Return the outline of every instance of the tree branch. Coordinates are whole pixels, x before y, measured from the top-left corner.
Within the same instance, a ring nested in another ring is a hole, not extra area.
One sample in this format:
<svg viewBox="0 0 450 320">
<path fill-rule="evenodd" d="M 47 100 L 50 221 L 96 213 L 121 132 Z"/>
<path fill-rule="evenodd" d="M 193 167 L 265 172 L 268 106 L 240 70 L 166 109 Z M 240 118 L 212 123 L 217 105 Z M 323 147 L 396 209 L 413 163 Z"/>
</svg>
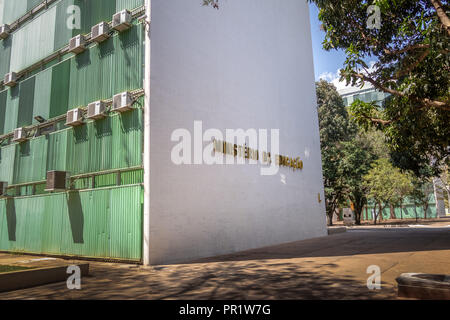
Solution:
<svg viewBox="0 0 450 320">
<path fill-rule="evenodd" d="M 392 51 L 388 49 L 384 49 L 385 54 L 390 55 L 397 55 L 410 51 L 420 49 L 426 49 L 430 48 L 430 45 L 428 44 L 416 44 L 404 48 L 400 50 L 398 50 Z"/>
<path fill-rule="evenodd" d="M 446 30 L 449 35 L 450 35 L 450 19 L 447 15 L 440 0 L 430 0 L 430 1 L 433 5 L 442 24 Z"/>
<path fill-rule="evenodd" d="M 394 79 L 398 79 L 401 77 L 406 75 L 416 68 L 429 54 L 431 52 L 428 50 L 426 50 L 416 61 L 407 68 L 398 72 L 397 73 L 394 78 Z"/>
<path fill-rule="evenodd" d="M 353 75 L 354 76 L 364 81 L 366 81 L 370 83 L 376 88 L 380 90 L 391 94 L 397 96 L 402 97 L 407 96 L 403 93 L 399 91 L 385 87 L 378 82 L 371 78 L 363 74 L 358 73 L 354 72 Z M 450 105 L 447 103 L 440 101 L 433 100 L 426 98 L 420 99 L 416 99 L 424 105 L 430 107 L 438 108 L 443 110 L 450 111 Z"/>
</svg>

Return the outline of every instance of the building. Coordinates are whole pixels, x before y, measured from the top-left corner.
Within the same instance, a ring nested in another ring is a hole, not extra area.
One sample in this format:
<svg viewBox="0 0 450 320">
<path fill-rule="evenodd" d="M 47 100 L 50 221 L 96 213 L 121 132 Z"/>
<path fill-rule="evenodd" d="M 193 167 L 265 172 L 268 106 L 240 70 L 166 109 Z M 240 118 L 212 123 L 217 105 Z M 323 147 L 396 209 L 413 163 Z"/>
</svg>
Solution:
<svg viewBox="0 0 450 320">
<path fill-rule="evenodd" d="M 387 213 L 386 208 L 383 213 L 383 217 L 394 217 L 403 219 L 403 217 L 415 218 L 417 215 L 420 219 L 426 216 L 429 218 L 444 217 L 446 216 L 446 210 L 444 201 L 446 190 L 440 179 L 433 179 L 434 193 L 434 198 L 430 198 L 430 212 L 424 213 L 422 208 L 414 206 L 407 202 L 404 206 L 414 207 L 414 210 L 407 211 L 403 212 L 404 209 L 393 210 L 389 209 L 392 213 Z M 381 107 L 390 94 L 379 91 L 370 84 L 366 84 L 363 88 L 349 86 L 338 91 L 342 98 L 346 107 L 349 107 L 354 101 L 359 100 L 367 103 L 372 102 Z M 370 212 L 367 216 L 371 216 Z M 368 218 L 366 219 L 370 220 L 373 218 Z"/>
<path fill-rule="evenodd" d="M 370 84 L 366 83 L 363 88 L 355 87 L 350 86 L 345 88 L 338 91 L 344 101 L 344 106 L 349 107 L 355 100 L 360 100 L 364 102 L 375 102 L 375 105 L 382 106 L 383 102 L 391 95 L 380 91 L 375 88 Z"/>
<path fill-rule="evenodd" d="M 0 250 L 142 262 L 146 264 L 173 263 L 326 235 L 326 225 L 308 7 L 305 1 L 248 0 L 224 2 L 218 10 L 202 6 L 201 1 L 169 0 L 82 0 L 10 1 L 0 0 L 0 25 L 6 25 L 0 44 L 0 74 L 8 75 L 0 84 L 0 181 L 6 189 L 0 202 Z M 226 141 L 220 145 L 214 139 L 215 159 L 220 159 L 231 145 L 232 153 L 224 158 L 238 160 L 241 149 L 247 159 L 240 165 L 208 165 L 198 158 L 197 150 L 214 144 L 203 139 L 203 131 L 212 128 L 220 132 L 233 129 L 279 131 L 279 152 L 275 153 L 274 145 L 260 142 L 254 149 L 248 149 L 247 142 Z M 173 162 L 173 155 L 177 142 L 173 138 L 178 129 L 193 134 L 192 164 Z M 270 150 L 272 163 L 277 162 L 277 175 L 261 175 L 262 163 L 250 164 L 251 160 L 266 158 Z"/>
</svg>

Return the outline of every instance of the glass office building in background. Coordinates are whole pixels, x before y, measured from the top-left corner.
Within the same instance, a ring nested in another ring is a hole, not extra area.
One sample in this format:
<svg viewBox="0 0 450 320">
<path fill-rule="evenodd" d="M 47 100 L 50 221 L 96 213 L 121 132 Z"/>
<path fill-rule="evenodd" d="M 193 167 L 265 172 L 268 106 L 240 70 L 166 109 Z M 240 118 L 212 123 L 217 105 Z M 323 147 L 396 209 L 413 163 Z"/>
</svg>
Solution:
<svg viewBox="0 0 450 320">
<path fill-rule="evenodd" d="M 382 106 L 384 102 L 390 95 L 386 93 L 378 91 L 377 89 L 370 85 L 366 85 L 364 88 L 354 87 L 349 87 L 338 91 L 341 96 L 342 96 L 345 106 L 348 107 L 356 100 L 360 100 L 364 102 L 370 102 L 374 101 L 377 105 Z"/>
</svg>

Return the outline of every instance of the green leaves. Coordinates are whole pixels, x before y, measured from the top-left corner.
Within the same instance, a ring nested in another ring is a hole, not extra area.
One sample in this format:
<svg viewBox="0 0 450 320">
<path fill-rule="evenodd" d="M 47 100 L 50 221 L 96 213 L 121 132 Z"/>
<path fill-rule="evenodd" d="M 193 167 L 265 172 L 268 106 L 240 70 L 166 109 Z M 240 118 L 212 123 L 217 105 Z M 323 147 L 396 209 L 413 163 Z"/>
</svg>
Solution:
<svg viewBox="0 0 450 320">
<path fill-rule="evenodd" d="M 372 127 L 384 132 L 392 152 L 395 164 L 407 170 L 412 170 L 417 174 L 432 161 L 436 172 L 444 164 L 450 164 L 450 88 L 450 42 L 449 35 L 438 16 L 435 8 L 429 0 L 386 0 L 366 1 L 344 0 L 338 2 L 330 0 L 312 0 L 320 9 L 319 18 L 323 24 L 326 32 L 323 48 L 327 50 L 336 49 L 345 51 L 347 58 L 341 71 L 342 80 L 346 80 L 347 84 L 363 86 L 367 82 L 392 95 L 388 102 L 381 108 L 370 104 L 356 103 L 351 107 L 352 119 L 365 129 Z M 372 4 L 379 5 L 382 16 L 381 30 L 367 29 L 367 7 Z M 366 62 L 368 58 L 378 62 L 369 69 Z M 447 3 L 444 8 L 448 15 L 450 8 Z"/>
<path fill-rule="evenodd" d="M 354 123 L 350 120 L 346 109 L 341 98 L 333 85 L 325 81 L 321 81 L 316 84 L 322 154 L 323 170 L 326 200 L 326 206 L 328 218 L 330 222 L 335 209 L 350 198 L 361 210 L 366 202 L 365 191 L 362 183 L 363 177 L 370 169 L 370 165 L 377 157 L 376 153 L 373 148 L 371 138 L 366 139 L 364 133 L 358 131 Z"/>
<path fill-rule="evenodd" d="M 392 166 L 388 159 L 383 158 L 376 161 L 366 176 L 364 176 L 364 184 L 368 192 L 367 194 L 369 198 L 374 199 L 377 203 L 385 205 L 390 204 L 396 205 L 402 202 L 402 201 L 406 196 L 411 194 L 413 190 L 412 175 L 406 173 L 402 173 L 399 169 Z"/>
</svg>

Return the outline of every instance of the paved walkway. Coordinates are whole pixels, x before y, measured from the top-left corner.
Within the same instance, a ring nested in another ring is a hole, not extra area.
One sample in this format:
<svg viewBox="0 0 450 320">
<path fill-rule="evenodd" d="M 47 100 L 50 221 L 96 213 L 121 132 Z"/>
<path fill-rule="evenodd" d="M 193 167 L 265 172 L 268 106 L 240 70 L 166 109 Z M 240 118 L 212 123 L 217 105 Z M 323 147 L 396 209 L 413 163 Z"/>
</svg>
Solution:
<svg viewBox="0 0 450 320">
<path fill-rule="evenodd" d="M 0 294 L 0 299 L 258 299 L 396 299 L 396 277 L 405 272 L 417 272 L 441 274 L 445 273 L 450 274 L 450 228 L 449 223 L 426 227 L 374 228 L 369 227 L 352 229 L 345 233 L 219 257 L 199 260 L 189 264 L 163 266 L 147 268 L 140 266 L 91 262 L 91 275 L 82 279 L 82 291 L 68 291 L 65 282 Z M 365 271 L 369 265 L 378 265 L 382 272 L 382 290 L 368 291 L 366 284 L 368 276 Z M 0 263 L 29 260 L 37 258 L 0 254 Z M 50 264 L 56 261 L 34 261 L 33 264 Z"/>
</svg>

